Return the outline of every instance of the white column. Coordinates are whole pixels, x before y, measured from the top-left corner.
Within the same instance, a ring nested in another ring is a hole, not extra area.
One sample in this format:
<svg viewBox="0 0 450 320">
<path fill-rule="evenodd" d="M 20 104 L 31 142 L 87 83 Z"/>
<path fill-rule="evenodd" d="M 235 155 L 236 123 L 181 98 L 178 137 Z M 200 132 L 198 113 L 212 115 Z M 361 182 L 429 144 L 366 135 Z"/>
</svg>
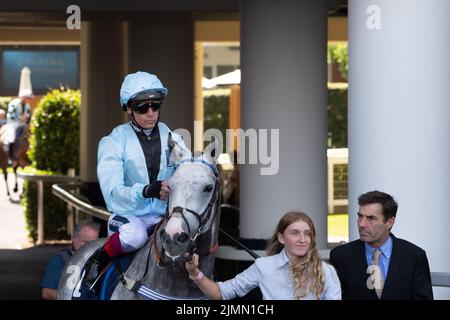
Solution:
<svg viewBox="0 0 450 320">
<path fill-rule="evenodd" d="M 350 236 L 351 240 L 359 238 L 356 221 L 357 198 L 360 194 L 376 189 L 389 193 L 400 203 L 393 234 L 410 241 L 426 250 L 432 272 L 450 272 L 450 244 L 448 201 L 450 189 L 450 22 L 450 2 L 446 0 L 423 1 L 419 0 L 349 0 L 349 168 Z"/>
<path fill-rule="evenodd" d="M 287 0 L 242 0 L 241 5 L 241 64 L 242 68 L 241 95 L 241 124 L 243 129 L 279 129 L 279 145 L 271 147 L 273 151 L 279 149 L 279 172 L 274 175 L 261 175 L 260 169 L 266 165 L 243 165 L 241 171 L 241 196 L 240 237 L 247 239 L 268 239 L 272 234 L 281 216 L 289 210 L 302 210 L 309 214 L 314 221 L 317 233 L 317 243 L 319 248 L 326 247 L 327 188 L 326 184 L 327 92 L 326 44 L 327 40 L 327 1 Z"/>
</svg>

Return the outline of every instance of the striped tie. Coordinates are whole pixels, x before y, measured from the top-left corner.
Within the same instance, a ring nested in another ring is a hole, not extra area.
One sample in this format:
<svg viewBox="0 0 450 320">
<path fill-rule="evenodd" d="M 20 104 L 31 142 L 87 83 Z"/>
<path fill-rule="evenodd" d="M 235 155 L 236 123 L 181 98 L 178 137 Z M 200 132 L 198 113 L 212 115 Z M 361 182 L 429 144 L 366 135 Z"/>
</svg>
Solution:
<svg viewBox="0 0 450 320">
<path fill-rule="evenodd" d="M 385 278 L 384 280 L 384 275 L 380 266 L 379 263 L 382 252 L 379 248 L 373 251 L 373 252 L 371 265 L 374 267 L 372 272 L 374 288 L 379 299 L 381 298 L 382 291 L 383 291 L 384 284 Z"/>
</svg>

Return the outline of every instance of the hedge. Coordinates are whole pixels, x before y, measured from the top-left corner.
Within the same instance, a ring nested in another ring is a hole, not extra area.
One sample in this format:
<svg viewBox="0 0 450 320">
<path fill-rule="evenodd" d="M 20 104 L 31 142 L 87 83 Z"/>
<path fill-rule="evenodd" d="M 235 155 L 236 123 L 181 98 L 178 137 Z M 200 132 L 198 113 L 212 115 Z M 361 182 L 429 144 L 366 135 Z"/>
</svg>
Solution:
<svg viewBox="0 0 450 320">
<path fill-rule="evenodd" d="M 80 91 L 74 90 L 55 89 L 42 98 L 34 112 L 31 121 L 30 149 L 28 155 L 32 163 L 28 171 L 44 174 L 66 174 L 69 168 L 74 168 L 79 173 L 79 120 L 81 97 Z M 53 195 L 51 188 L 52 183 L 44 183 L 44 202 L 45 222 L 44 227 L 45 239 L 63 239 L 68 237 L 66 228 L 67 210 L 67 204 Z M 26 182 L 24 184 L 24 196 L 21 203 L 24 207 L 29 236 L 35 240 L 37 239 L 37 195 L 36 182 Z"/>
</svg>

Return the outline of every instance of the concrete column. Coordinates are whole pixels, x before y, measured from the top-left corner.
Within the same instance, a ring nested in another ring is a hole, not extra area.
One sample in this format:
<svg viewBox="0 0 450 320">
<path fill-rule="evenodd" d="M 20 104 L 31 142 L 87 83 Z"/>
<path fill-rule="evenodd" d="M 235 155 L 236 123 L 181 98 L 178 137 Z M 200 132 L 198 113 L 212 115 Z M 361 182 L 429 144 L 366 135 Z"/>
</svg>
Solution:
<svg viewBox="0 0 450 320">
<path fill-rule="evenodd" d="M 81 28 L 80 68 L 81 88 L 82 98 L 80 128 L 80 177 L 85 182 L 96 182 L 97 150 L 99 140 L 106 135 L 117 125 L 124 122 L 124 114 L 121 110 L 119 97 L 120 87 L 127 70 L 127 23 L 100 21 L 83 22 Z"/>
<path fill-rule="evenodd" d="M 270 0 L 243 0 L 241 4 L 241 62 L 242 70 L 241 93 L 241 123 L 243 129 L 279 129 L 279 145 L 269 147 L 269 152 L 279 150 L 279 172 L 274 175 L 261 175 L 260 169 L 265 165 L 243 165 L 241 171 L 241 198 L 240 237 L 248 239 L 268 239 L 272 234 L 281 216 L 289 210 L 295 209 L 307 212 L 313 218 L 317 231 L 317 243 L 319 248 L 326 248 L 327 188 L 326 182 L 327 156 L 326 152 L 327 126 L 327 73 L 326 54 L 327 32 L 327 1 L 287 0 L 276 1 Z"/>
<path fill-rule="evenodd" d="M 450 215 L 447 209 L 450 186 L 450 59 L 450 21 L 448 17 L 450 10 L 450 2 L 446 0 L 411 1 L 391 0 L 349 0 L 349 171 L 350 235 L 351 240 L 359 238 L 356 221 L 358 208 L 357 197 L 362 193 L 376 189 L 389 193 L 400 202 L 393 234 L 410 241 L 426 250 L 432 271 L 450 272 L 450 249 L 448 251 Z"/>
<path fill-rule="evenodd" d="M 130 49 L 129 72 L 135 72 L 139 70 L 156 74 L 169 91 L 168 96 L 161 110 L 161 120 L 173 130 L 183 128 L 190 131 L 193 139 L 194 99 L 194 32 L 193 22 L 187 18 L 172 18 L 168 17 L 162 21 L 150 20 L 152 22 L 136 22 L 130 21 L 129 37 Z"/>
</svg>

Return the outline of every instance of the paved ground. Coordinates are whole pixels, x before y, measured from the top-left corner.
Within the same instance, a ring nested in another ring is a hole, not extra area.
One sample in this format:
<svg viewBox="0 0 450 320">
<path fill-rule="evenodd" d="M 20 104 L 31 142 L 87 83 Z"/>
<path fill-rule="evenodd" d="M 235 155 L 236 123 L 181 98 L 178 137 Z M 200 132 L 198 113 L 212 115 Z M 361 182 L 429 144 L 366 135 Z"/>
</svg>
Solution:
<svg viewBox="0 0 450 320">
<path fill-rule="evenodd" d="M 27 299 L 40 299 L 40 282 L 44 273 L 47 263 L 50 257 L 66 245 L 58 244 L 60 245 L 43 245 L 21 250 L 5 249 L 0 249 L 0 300 L 8 299 L 20 300 Z"/>
<path fill-rule="evenodd" d="M 6 194 L 6 186 L 4 180 L 3 173 L 0 177 L 0 249 L 20 249 L 29 247 L 33 244 L 28 240 L 24 215 L 23 210 L 20 204 L 20 196 L 22 188 L 22 180 L 18 179 L 19 192 L 12 194 L 10 199 Z M 14 186 L 14 177 L 11 172 L 8 177 L 9 190 L 12 191 Z"/>
</svg>

